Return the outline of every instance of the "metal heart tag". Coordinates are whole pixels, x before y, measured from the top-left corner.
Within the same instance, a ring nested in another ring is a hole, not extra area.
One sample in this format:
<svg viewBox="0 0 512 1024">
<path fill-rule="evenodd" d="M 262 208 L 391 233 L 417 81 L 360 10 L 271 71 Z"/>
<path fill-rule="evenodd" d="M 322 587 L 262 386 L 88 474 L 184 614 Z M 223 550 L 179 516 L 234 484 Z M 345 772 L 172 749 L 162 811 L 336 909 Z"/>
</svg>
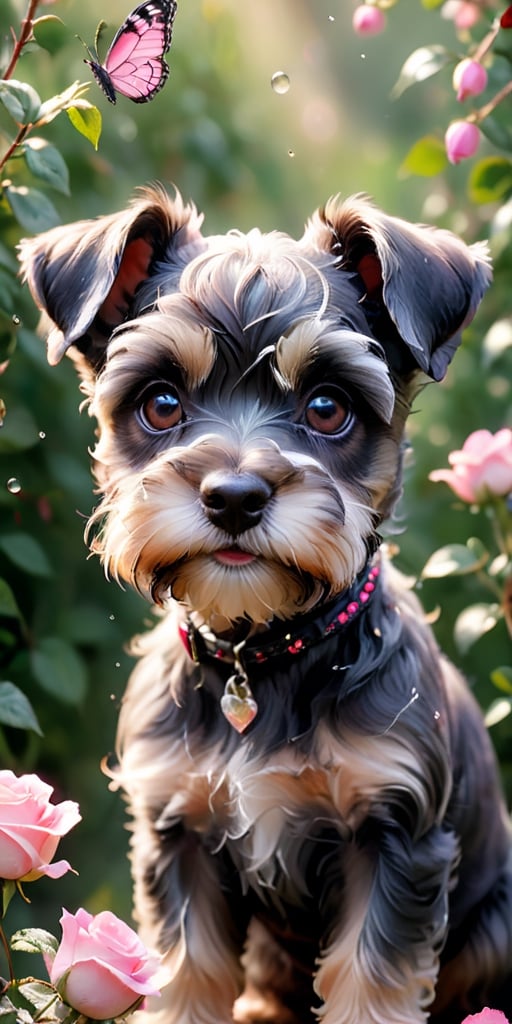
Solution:
<svg viewBox="0 0 512 1024">
<path fill-rule="evenodd" d="M 240 733 L 244 732 L 258 714 L 258 706 L 252 695 L 246 675 L 238 674 L 229 679 L 226 684 L 225 691 L 220 702 L 221 710 L 229 723 Z"/>
</svg>

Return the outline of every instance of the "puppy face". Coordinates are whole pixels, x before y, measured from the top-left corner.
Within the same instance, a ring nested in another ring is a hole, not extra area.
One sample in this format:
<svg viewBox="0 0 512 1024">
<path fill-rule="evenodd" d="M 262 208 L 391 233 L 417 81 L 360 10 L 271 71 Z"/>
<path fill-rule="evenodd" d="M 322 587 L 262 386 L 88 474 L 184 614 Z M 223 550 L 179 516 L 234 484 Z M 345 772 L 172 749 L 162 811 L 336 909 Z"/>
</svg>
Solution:
<svg viewBox="0 0 512 1024">
<path fill-rule="evenodd" d="M 335 202 L 313 218 L 300 242 L 278 233 L 262 236 L 258 231 L 203 239 L 191 208 L 176 207 L 151 193 L 143 211 L 93 227 L 75 226 L 81 243 L 66 242 L 63 228 L 25 246 L 22 259 L 33 293 L 58 327 L 50 344 L 54 352 L 75 344 L 100 437 L 94 453 L 95 471 L 103 498 L 92 518 L 94 550 L 100 554 L 109 573 L 162 604 L 171 596 L 208 620 L 266 622 L 272 617 L 289 618 L 349 586 L 377 543 L 376 528 L 392 507 L 400 487 L 400 452 L 404 425 L 421 367 L 435 377 L 442 373 L 458 340 L 458 329 L 469 319 L 490 276 L 483 250 L 473 252 L 451 236 L 387 218 L 359 200 L 341 207 Z M 117 254 L 102 280 L 96 264 L 111 250 Z M 65 282 L 83 286 L 73 308 Z M 437 285 L 438 305 L 431 304 L 430 289 Z"/>
<path fill-rule="evenodd" d="M 94 454 L 105 498 L 95 516 L 105 524 L 94 544 L 110 571 L 160 602 L 169 593 L 205 617 L 248 618 L 260 624 L 275 615 L 285 618 L 346 587 L 364 564 L 381 509 L 397 478 L 403 405 L 397 404 L 385 360 L 357 306 L 360 288 L 346 281 L 346 316 L 342 318 L 329 301 L 328 282 L 320 268 L 297 257 L 291 244 L 277 252 L 257 238 L 249 244 L 232 239 L 190 265 L 179 292 L 161 300 L 156 311 L 118 329 L 108 348 L 107 361 L 94 390 L 91 409 L 101 426 L 101 438 Z M 209 281 L 208 306 L 199 303 L 205 279 Z"/>
</svg>

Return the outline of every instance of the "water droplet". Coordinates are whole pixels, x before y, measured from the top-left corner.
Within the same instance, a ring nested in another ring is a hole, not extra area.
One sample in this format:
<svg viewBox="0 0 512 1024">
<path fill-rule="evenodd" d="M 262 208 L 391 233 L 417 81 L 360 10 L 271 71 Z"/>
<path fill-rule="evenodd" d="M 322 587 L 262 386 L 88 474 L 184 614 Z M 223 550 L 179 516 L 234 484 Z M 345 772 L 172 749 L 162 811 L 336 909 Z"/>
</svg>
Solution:
<svg viewBox="0 0 512 1024">
<path fill-rule="evenodd" d="M 295 152 L 289 148 L 288 153 L 289 158 L 294 158 L 295 156 Z"/>
<path fill-rule="evenodd" d="M 437 722 L 440 719 L 441 715 L 441 713 L 437 710 L 435 711 L 434 712 L 434 718 Z"/>
<path fill-rule="evenodd" d="M 118 661 L 116 661 L 115 664 L 115 668 L 119 668 L 121 667 L 121 663 Z"/>
<path fill-rule="evenodd" d="M 328 19 L 330 22 L 334 22 L 335 21 L 335 17 L 329 14 Z"/>
<path fill-rule="evenodd" d="M 21 485 L 18 479 L 13 477 L 8 480 L 6 485 L 9 492 L 13 494 L 19 494 L 21 491 Z"/>
<path fill-rule="evenodd" d="M 43 431 L 39 431 L 39 438 L 42 440 L 46 438 L 46 433 Z"/>
<path fill-rule="evenodd" d="M 277 71 L 272 75 L 271 82 L 272 89 L 278 94 L 283 94 L 287 93 L 290 87 L 290 80 L 288 75 L 282 71 Z"/>
<path fill-rule="evenodd" d="M 366 55 L 365 53 L 361 53 L 360 56 L 362 60 L 365 60 L 366 59 Z"/>
<path fill-rule="evenodd" d="M 115 701 L 117 698 L 115 693 L 110 693 L 110 695 L 109 696 L 111 701 Z"/>
<path fill-rule="evenodd" d="M 109 620 L 112 621 L 116 620 L 115 619 L 115 615 L 114 614 L 110 614 L 109 616 Z"/>
<path fill-rule="evenodd" d="M 21 324 L 21 320 L 19 316 L 15 314 L 13 314 L 12 318 L 12 322 L 14 326 L 18 326 Z"/>
</svg>

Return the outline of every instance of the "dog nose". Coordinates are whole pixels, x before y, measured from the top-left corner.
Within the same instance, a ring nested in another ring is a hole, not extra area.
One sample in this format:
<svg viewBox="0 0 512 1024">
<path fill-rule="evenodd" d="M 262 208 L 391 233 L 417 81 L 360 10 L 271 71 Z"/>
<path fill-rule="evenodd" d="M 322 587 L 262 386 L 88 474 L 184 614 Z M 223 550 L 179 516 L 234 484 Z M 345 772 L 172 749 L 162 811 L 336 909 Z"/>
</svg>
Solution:
<svg viewBox="0 0 512 1024">
<path fill-rule="evenodd" d="M 271 486 L 260 477 L 250 473 L 236 473 L 212 472 L 204 479 L 200 488 L 200 496 L 206 515 L 211 522 L 234 536 L 238 535 L 255 526 L 260 522 L 263 512 L 273 493 Z"/>
</svg>

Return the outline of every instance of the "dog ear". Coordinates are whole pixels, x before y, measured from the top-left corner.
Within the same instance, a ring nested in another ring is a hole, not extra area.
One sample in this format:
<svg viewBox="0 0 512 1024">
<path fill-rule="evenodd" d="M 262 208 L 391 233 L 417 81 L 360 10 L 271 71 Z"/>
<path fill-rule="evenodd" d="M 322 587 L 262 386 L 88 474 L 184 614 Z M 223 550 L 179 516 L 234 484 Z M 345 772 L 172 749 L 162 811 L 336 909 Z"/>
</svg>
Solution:
<svg viewBox="0 0 512 1024">
<path fill-rule="evenodd" d="M 19 245 L 19 255 L 23 277 L 27 282 L 36 303 L 53 323 L 48 338 L 48 359 L 51 364 L 58 363 L 70 346 L 75 346 L 83 355 L 88 365 L 96 370 L 101 366 L 112 330 L 130 316 L 137 287 L 152 275 L 155 264 L 160 258 L 177 265 L 186 263 L 185 247 L 199 244 L 202 219 L 193 205 L 184 205 L 178 194 L 173 201 L 162 188 L 143 189 L 126 211 L 51 229 L 33 239 L 25 239 Z"/>
<path fill-rule="evenodd" d="M 376 335 L 386 351 L 391 366 L 397 373 L 406 373 L 418 367 L 435 380 L 441 380 L 461 339 L 461 331 L 472 319 L 492 276 L 486 242 L 467 245 L 449 231 L 423 225 L 415 225 L 380 212 L 365 196 L 355 196 L 343 203 L 335 196 L 307 224 L 303 242 L 334 254 L 340 269 L 357 272 L 362 280 L 364 291 L 363 301 L 376 325 Z"/>
</svg>

